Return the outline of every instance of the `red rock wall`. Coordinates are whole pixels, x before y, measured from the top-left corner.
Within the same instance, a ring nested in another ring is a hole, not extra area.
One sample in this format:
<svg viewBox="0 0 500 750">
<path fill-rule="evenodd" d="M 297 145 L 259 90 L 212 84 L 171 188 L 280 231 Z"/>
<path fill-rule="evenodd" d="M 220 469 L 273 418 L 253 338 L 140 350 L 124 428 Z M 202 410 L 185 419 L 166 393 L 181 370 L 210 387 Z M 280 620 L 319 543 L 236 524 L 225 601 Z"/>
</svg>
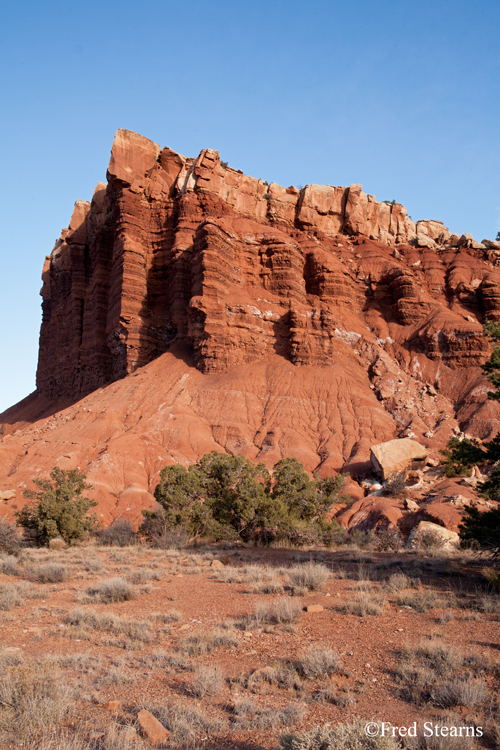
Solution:
<svg viewBox="0 0 500 750">
<path fill-rule="evenodd" d="M 400 363 L 411 368 L 414 354 L 452 369 L 480 364 L 489 349 L 480 328 L 484 315 L 500 318 L 499 275 L 496 254 L 469 239 L 460 241 L 438 221 L 412 222 L 402 205 L 381 203 L 361 191 L 361 186 L 340 187 L 309 185 L 299 191 L 252 178 L 221 164 L 217 151 L 203 150 L 196 160 L 185 158 L 132 132 L 120 130 L 115 137 L 108 172 L 108 185 L 98 184 L 91 203 L 77 201 L 70 223 L 43 266 L 43 310 L 37 390 L 50 399 L 74 399 L 136 370 L 170 349 L 173 343 L 187 344 L 200 372 L 222 372 L 276 353 L 296 364 L 328 366 L 341 341 L 350 340 L 354 357 L 361 355 L 367 332 L 384 341 L 383 347 Z"/>
</svg>

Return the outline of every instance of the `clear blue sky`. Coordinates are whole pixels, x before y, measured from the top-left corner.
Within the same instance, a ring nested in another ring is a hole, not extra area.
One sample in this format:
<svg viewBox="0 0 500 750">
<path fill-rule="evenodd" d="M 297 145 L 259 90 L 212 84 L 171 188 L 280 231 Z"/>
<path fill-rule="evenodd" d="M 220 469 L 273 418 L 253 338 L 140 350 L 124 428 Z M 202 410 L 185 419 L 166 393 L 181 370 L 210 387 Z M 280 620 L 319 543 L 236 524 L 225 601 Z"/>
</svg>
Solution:
<svg viewBox="0 0 500 750">
<path fill-rule="evenodd" d="M 310 4 L 293 0 L 196 0 L 90 1 L 85 2 L 4 2 L 0 13 L 1 163 L 0 240 L 1 244 L 0 335 L 0 411 L 34 390 L 40 320 L 40 275 L 43 263 L 62 227 L 67 226 L 75 199 L 90 199 L 96 182 L 104 179 L 114 132 L 119 128 L 128 128 L 191 157 L 205 147 L 218 149 L 223 159 L 248 174 L 285 185 L 360 183 L 380 200 L 400 200 L 414 219 L 437 218 L 455 232 L 472 232 L 475 239 L 494 238 L 500 227 L 500 43 L 500 3 L 496 0 L 387 0 L 381 4 L 370 0 L 317 0 Z"/>
</svg>

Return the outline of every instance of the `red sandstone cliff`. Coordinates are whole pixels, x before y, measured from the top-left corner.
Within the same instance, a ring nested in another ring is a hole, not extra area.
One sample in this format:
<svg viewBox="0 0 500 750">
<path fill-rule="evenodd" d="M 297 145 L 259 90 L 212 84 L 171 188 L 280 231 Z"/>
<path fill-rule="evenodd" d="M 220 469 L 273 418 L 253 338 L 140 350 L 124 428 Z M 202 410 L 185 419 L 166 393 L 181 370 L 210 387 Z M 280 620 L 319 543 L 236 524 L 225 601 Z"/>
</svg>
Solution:
<svg viewBox="0 0 500 750">
<path fill-rule="evenodd" d="M 485 439 L 498 432 L 498 406 L 486 400 L 487 384 L 478 366 L 490 352 L 481 330 L 484 317 L 500 319 L 499 268 L 500 245 L 452 235 L 439 221 L 412 222 L 402 205 L 378 202 L 355 185 L 340 187 L 309 185 L 301 190 L 251 178 L 222 164 L 216 151 L 207 150 L 190 160 L 127 130 L 116 133 L 106 184 L 99 182 L 91 203 L 78 200 L 69 225 L 46 260 L 43 271 L 43 313 L 36 395 L 3 414 L 4 441 L 0 446 L 0 488 L 16 490 L 17 498 L 32 476 L 58 463 L 64 468 L 78 465 L 90 474 L 106 520 L 124 511 L 134 516 L 149 502 L 159 469 L 168 461 L 192 461 L 211 448 L 244 454 L 271 464 L 284 455 L 296 455 L 309 470 L 362 472 L 367 466 L 370 444 L 409 434 L 436 450 L 460 429 Z"/>
</svg>

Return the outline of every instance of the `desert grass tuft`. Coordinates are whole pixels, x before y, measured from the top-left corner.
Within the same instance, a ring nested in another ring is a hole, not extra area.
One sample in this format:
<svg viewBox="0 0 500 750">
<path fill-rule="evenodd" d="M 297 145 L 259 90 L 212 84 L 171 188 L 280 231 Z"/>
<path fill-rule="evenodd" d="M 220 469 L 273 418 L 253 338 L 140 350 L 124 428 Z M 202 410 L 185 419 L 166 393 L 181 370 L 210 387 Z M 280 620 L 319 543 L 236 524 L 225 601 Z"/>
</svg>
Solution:
<svg viewBox="0 0 500 750">
<path fill-rule="evenodd" d="M 374 616 L 382 615 L 385 601 L 379 597 L 370 594 L 366 592 L 361 592 L 353 599 L 343 604 L 341 608 L 346 614 L 351 614 L 359 617 Z"/>
<path fill-rule="evenodd" d="M 127 580 L 134 584 L 139 584 L 154 580 L 159 580 L 164 576 L 160 571 L 149 568 L 139 568 L 134 571 L 126 576 Z"/>
<path fill-rule="evenodd" d="M 240 700 L 234 702 L 232 722 L 235 729 L 262 731 L 269 730 L 274 730 L 280 727 L 291 726 L 300 722 L 304 718 L 305 712 L 304 706 L 300 704 L 293 704 L 288 706 L 283 709 L 271 708 L 263 708 L 248 700 Z"/>
<path fill-rule="evenodd" d="M 299 691 L 303 689 L 304 685 L 295 665 L 287 661 L 279 661 L 274 664 L 254 671 L 244 678 L 242 681 L 245 687 L 252 692 L 257 693 L 261 692 L 263 684 L 273 685 L 281 689 Z"/>
<path fill-rule="evenodd" d="M 0 573 L 4 575 L 14 576 L 19 574 L 19 570 L 18 566 L 19 562 L 19 558 L 13 554 L 0 553 Z"/>
<path fill-rule="evenodd" d="M 298 587 L 302 588 L 306 588 L 310 591 L 318 591 L 322 590 L 325 584 L 330 577 L 330 571 L 325 565 L 312 562 L 307 562 L 292 567 L 289 571 L 288 576 L 288 581 L 292 588 Z"/>
<path fill-rule="evenodd" d="M 256 603 L 255 610 L 255 614 L 243 619 L 242 626 L 248 629 L 258 627 L 264 624 L 285 624 L 294 622 L 299 616 L 302 610 L 302 604 L 295 599 L 285 596 L 279 598 L 271 603 L 261 601 Z"/>
<path fill-rule="evenodd" d="M 137 641 L 143 643 L 149 643 L 153 638 L 149 623 L 141 621 L 128 620 L 113 613 L 109 614 L 101 614 L 92 609 L 84 608 L 77 608 L 67 615 L 64 622 L 74 628 L 73 637 L 81 637 L 90 631 L 106 631 L 117 636 L 125 636 L 133 641 Z"/>
<path fill-rule="evenodd" d="M 216 731 L 222 728 L 221 722 L 208 716 L 198 709 L 183 703 L 175 706 L 157 705 L 159 704 L 146 705 L 146 707 L 171 733 L 169 740 L 168 747 L 197 749 L 202 746 L 201 737 L 207 738 Z"/>
<path fill-rule="evenodd" d="M 0 584 L 0 611 L 9 611 L 15 607 L 20 606 L 28 599 L 38 598 L 42 596 L 41 592 L 28 582 L 20 581 L 21 582 Z"/>
<path fill-rule="evenodd" d="M 457 706 L 474 707 L 483 703 L 487 700 L 489 693 L 483 681 L 471 679 L 471 676 L 462 678 L 452 678 L 439 685 L 432 691 L 431 700 L 434 705 L 446 708 Z"/>
<path fill-rule="evenodd" d="M 284 589 L 283 585 L 279 577 L 274 579 L 256 584 L 252 587 L 251 592 L 257 594 L 284 594 Z"/>
<path fill-rule="evenodd" d="M 26 661 L 10 666 L 0 678 L 0 726 L 6 731 L 23 736 L 28 736 L 40 729 L 58 724 L 68 712 L 72 703 L 71 691 L 59 678 L 53 662 L 47 658 L 37 661 Z"/>
<path fill-rule="evenodd" d="M 451 727 L 461 725 L 462 721 L 451 720 L 444 722 L 440 721 L 435 723 L 431 737 L 425 731 L 423 726 L 417 727 L 416 737 L 406 737 L 404 740 L 404 750 L 471 750 L 474 746 L 474 741 L 472 735 L 473 726 L 468 727 L 469 732 L 467 735 L 467 728 L 463 727 L 462 736 L 454 736 L 450 735 Z"/>
<path fill-rule="evenodd" d="M 137 595 L 137 591 L 126 579 L 119 577 L 114 578 L 102 581 L 95 586 L 85 588 L 85 601 L 99 603 L 107 603 L 105 604 L 127 601 L 134 599 Z"/>
<path fill-rule="evenodd" d="M 373 737 L 368 737 L 365 731 L 366 721 L 356 718 L 353 722 L 346 724 L 338 724 L 334 727 L 327 725 L 310 729 L 305 731 L 282 735 L 280 739 L 280 750 L 400 750 L 400 744 L 389 735 Z"/>
<path fill-rule="evenodd" d="M 440 598 L 435 592 L 428 590 L 420 590 L 422 591 L 401 593 L 397 597 L 397 605 L 408 607 L 419 613 L 426 613 L 432 609 L 444 606 L 448 603 L 445 599 Z"/>
<path fill-rule="evenodd" d="M 341 667 L 340 657 L 334 650 L 327 646 L 321 645 L 312 645 L 299 655 L 299 667 L 300 671 L 306 679 L 322 679 L 327 678 L 338 672 Z"/>
<path fill-rule="evenodd" d="M 42 583 L 57 583 L 64 582 L 68 577 L 68 570 L 66 566 L 58 563 L 48 563 L 40 565 L 26 568 L 26 575 L 31 581 Z"/>
<path fill-rule="evenodd" d="M 148 618 L 153 621 L 157 621 L 166 624 L 176 622 L 182 619 L 182 614 L 180 611 L 173 609 L 169 609 L 164 612 L 160 612 L 152 613 Z"/>
<path fill-rule="evenodd" d="M 389 592 L 396 593 L 408 588 L 413 587 L 414 581 L 405 574 L 401 572 L 399 572 L 391 575 L 388 580 L 386 585 Z"/>
<path fill-rule="evenodd" d="M 196 697 L 201 698 L 208 696 L 218 695 L 223 691 L 225 682 L 221 669 L 216 666 L 200 666 L 195 673 L 195 678 L 192 687 L 192 692 Z"/>
<path fill-rule="evenodd" d="M 239 648 L 239 641 L 235 636 L 221 629 L 205 634 L 196 634 L 190 635 L 181 641 L 178 647 L 179 652 L 188 656 L 198 656 L 205 653 L 209 653 L 216 648 L 226 647 L 235 648 Z"/>
</svg>

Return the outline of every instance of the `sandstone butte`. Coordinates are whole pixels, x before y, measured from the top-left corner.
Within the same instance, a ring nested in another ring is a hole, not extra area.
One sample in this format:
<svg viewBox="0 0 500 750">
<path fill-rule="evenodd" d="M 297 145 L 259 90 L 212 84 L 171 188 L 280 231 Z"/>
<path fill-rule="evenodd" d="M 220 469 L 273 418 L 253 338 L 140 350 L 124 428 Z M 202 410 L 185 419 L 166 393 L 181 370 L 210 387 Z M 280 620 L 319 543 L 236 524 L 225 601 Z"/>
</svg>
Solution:
<svg viewBox="0 0 500 750">
<path fill-rule="evenodd" d="M 0 416 L 0 516 L 11 519 L 33 477 L 44 476 L 55 465 L 87 472 L 103 525 L 121 516 L 139 520 L 143 508 L 154 506 L 153 492 L 161 467 L 174 461 L 187 465 L 213 449 L 243 455 L 271 466 L 283 456 L 296 456 L 308 470 L 324 475 L 345 470 L 352 478 L 347 487 L 358 500 L 353 507 L 338 514 L 349 526 L 373 515 L 356 480 L 370 470 L 370 446 L 401 437 L 414 438 L 435 457 L 452 435 L 462 432 L 488 440 L 499 431 L 499 405 L 487 399 L 488 385 L 479 366 L 490 355 L 491 345 L 481 332 L 484 319 L 500 320 L 500 244 L 454 235 L 438 220 L 412 221 L 401 203 L 378 202 L 358 185 L 343 187 L 308 185 L 300 190 L 249 177 L 221 162 L 217 151 L 204 149 L 197 158 L 186 158 L 135 133 L 119 129 L 113 143 L 106 184 L 98 183 L 91 202 L 77 201 L 68 228 L 63 230 L 43 268 L 43 309 L 36 391 Z M 453 528 L 458 517 L 440 511 L 437 499 L 430 519 Z M 380 511 L 396 524 L 403 516 L 401 505 Z"/>
</svg>

